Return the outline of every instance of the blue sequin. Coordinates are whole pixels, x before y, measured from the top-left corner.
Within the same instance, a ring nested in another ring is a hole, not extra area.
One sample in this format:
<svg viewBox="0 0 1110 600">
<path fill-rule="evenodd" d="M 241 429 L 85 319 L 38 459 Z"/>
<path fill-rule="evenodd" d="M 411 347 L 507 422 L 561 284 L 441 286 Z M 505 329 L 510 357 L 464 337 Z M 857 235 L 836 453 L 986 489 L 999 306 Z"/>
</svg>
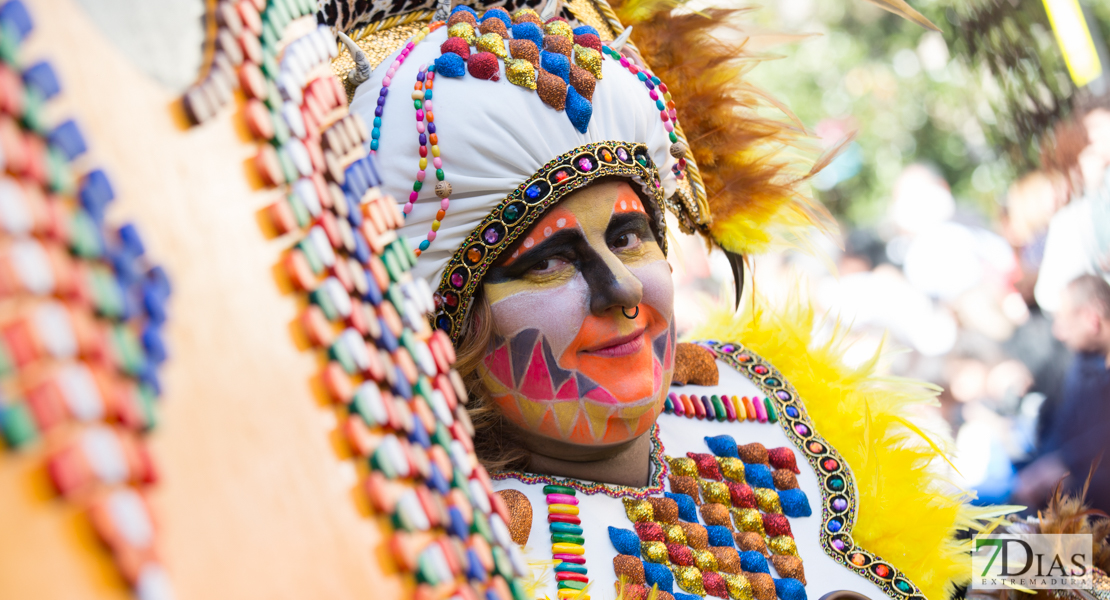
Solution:
<svg viewBox="0 0 1110 600">
<path fill-rule="evenodd" d="M 588 34 L 599 35 L 597 30 L 590 26 L 586 25 L 582 25 L 571 30 L 575 36 L 580 35 Z"/>
<path fill-rule="evenodd" d="M 592 106 L 591 102 L 582 96 L 572 87 L 568 85 L 565 107 L 565 111 L 572 124 L 578 132 L 585 134 L 589 125 L 592 114 Z"/>
<path fill-rule="evenodd" d="M 528 22 L 523 22 L 511 26 L 512 39 L 524 39 L 529 40 L 536 44 L 537 48 L 542 48 L 544 33 L 540 27 L 534 23 Z"/>
<path fill-rule="evenodd" d="M 640 541 L 636 533 L 630 530 L 621 529 L 610 526 L 608 527 L 609 535 L 612 544 L 619 554 L 623 554 L 640 557 Z"/>
<path fill-rule="evenodd" d="M 686 494 L 666 492 L 665 496 L 670 499 L 674 500 L 678 506 L 679 516 L 681 520 L 694 523 L 698 523 L 698 518 L 696 504 L 692 498 Z"/>
<path fill-rule="evenodd" d="M 712 453 L 719 457 L 728 457 L 739 458 L 737 443 L 733 437 L 728 435 L 721 435 L 712 437 L 708 436 L 704 438 Z"/>
<path fill-rule="evenodd" d="M 448 508 L 448 515 L 450 516 L 448 531 L 461 540 L 466 540 L 469 535 L 469 527 L 466 522 L 461 511 L 456 507 L 452 506 Z"/>
<path fill-rule="evenodd" d="M 673 595 L 676 600 L 704 600 L 702 597 L 694 595 L 682 593 L 674 593 Z"/>
<path fill-rule="evenodd" d="M 808 499 L 803 491 L 799 489 L 788 489 L 779 491 L 780 502 L 784 515 L 791 518 L 806 517 L 811 516 L 812 512 Z"/>
<path fill-rule="evenodd" d="M 708 538 L 709 546 L 718 547 L 735 547 L 733 538 L 729 529 L 723 526 L 707 525 L 706 527 Z"/>
<path fill-rule="evenodd" d="M 483 566 L 480 558 L 476 550 L 469 549 L 466 554 L 468 565 L 466 575 L 468 580 L 472 580 L 484 583 L 488 578 L 488 574 Z"/>
<path fill-rule="evenodd" d="M 648 587 L 657 586 L 660 591 L 671 593 L 673 589 L 673 576 L 669 568 L 662 564 L 647 562 L 643 563 L 646 584 Z"/>
<path fill-rule="evenodd" d="M 769 568 L 766 559 L 760 552 L 752 551 L 740 552 L 740 564 L 743 571 L 754 573 L 769 573 Z"/>
<path fill-rule="evenodd" d="M 464 5 L 459 5 L 452 9 L 450 14 L 452 15 L 460 11 L 465 11 L 470 13 L 476 18 L 478 17 L 478 13 L 472 8 L 468 6 Z"/>
<path fill-rule="evenodd" d="M 496 18 L 500 20 L 508 27 L 512 27 L 512 22 L 508 13 L 503 10 L 488 9 L 484 14 L 481 19 L 477 20 L 481 23 L 490 18 Z"/>
<path fill-rule="evenodd" d="M 561 78 L 565 82 L 569 82 L 570 64 L 569 58 L 565 55 L 546 51 L 541 51 L 540 56 L 541 68 Z"/>
<path fill-rule="evenodd" d="M 445 77 L 461 77 L 465 75 L 466 71 L 466 62 L 458 55 L 452 52 L 441 55 L 435 62 L 438 74 Z"/>
<path fill-rule="evenodd" d="M 774 579 L 777 597 L 781 600 L 806 600 L 807 596 L 804 587 L 799 580 L 791 578 L 786 578 L 782 579 Z"/>
<path fill-rule="evenodd" d="M 761 464 L 745 464 L 745 478 L 748 484 L 753 487 L 767 488 L 774 489 L 773 477 L 771 471 L 768 466 Z"/>
</svg>

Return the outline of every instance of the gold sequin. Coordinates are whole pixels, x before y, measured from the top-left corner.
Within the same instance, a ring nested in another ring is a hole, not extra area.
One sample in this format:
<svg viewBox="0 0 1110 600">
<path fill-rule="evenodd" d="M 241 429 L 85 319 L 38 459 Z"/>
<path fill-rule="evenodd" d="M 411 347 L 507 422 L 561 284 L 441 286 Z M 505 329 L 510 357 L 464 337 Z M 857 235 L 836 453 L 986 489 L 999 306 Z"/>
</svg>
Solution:
<svg viewBox="0 0 1110 600">
<path fill-rule="evenodd" d="M 623 578 L 629 583 L 641 585 L 645 585 L 645 574 L 641 559 L 627 555 L 616 555 L 613 560 L 615 574 L 619 579 Z"/>
<path fill-rule="evenodd" d="M 765 488 L 754 488 L 754 494 L 756 498 L 757 504 L 762 511 L 767 513 L 782 514 L 782 509 L 778 493 L 773 490 Z"/>
<path fill-rule="evenodd" d="M 702 480 L 701 485 L 702 497 L 705 502 L 723 504 L 727 506 L 731 503 L 729 490 L 726 484 L 722 482 L 712 481 L 708 481 Z"/>
<path fill-rule="evenodd" d="M 492 53 L 500 58 L 505 59 L 509 56 L 505 46 L 504 39 L 500 34 L 491 32 L 480 36 L 476 40 L 475 45 L 479 51 Z"/>
<path fill-rule="evenodd" d="M 783 535 L 771 538 L 767 544 L 772 553 L 780 555 L 796 556 L 798 555 L 795 541 L 792 537 Z"/>
<path fill-rule="evenodd" d="M 661 526 L 663 530 L 666 543 L 672 544 L 687 545 L 687 540 L 684 528 L 678 525 L 670 524 L 662 524 Z"/>
<path fill-rule="evenodd" d="M 687 457 L 668 457 L 666 459 L 670 466 L 672 475 L 696 477 L 698 474 L 696 465 L 693 460 Z"/>
<path fill-rule="evenodd" d="M 705 590 L 701 572 L 695 567 L 674 567 L 673 573 L 680 587 L 686 592 L 700 596 L 705 596 Z"/>
<path fill-rule="evenodd" d="M 701 506 L 701 514 L 703 519 L 707 525 L 725 526 L 731 529 L 732 525 L 729 516 L 729 510 L 726 505 L 718 503 L 707 502 Z"/>
<path fill-rule="evenodd" d="M 728 573 L 721 573 L 722 578 L 725 580 L 729 595 L 734 600 L 753 600 L 753 590 L 750 581 L 743 575 Z"/>
<path fill-rule="evenodd" d="M 624 497 L 623 502 L 626 513 L 631 522 L 653 521 L 653 510 L 651 504 L 644 500 L 638 500 Z"/>
<path fill-rule="evenodd" d="M 474 28 L 471 24 L 464 21 L 456 23 L 448 28 L 448 37 L 460 37 L 467 41 L 468 44 L 472 45 L 476 42 L 476 37 Z"/>
<path fill-rule="evenodd" d="M 707 530 L 702 524 L 683 522 L 680 525 L 684 531 L 686 542 L 691 548 L 698 549 L 704 549 L 708 548 L 708 543 Z"/>
<path fill-rule="evenodd" d="M 544 33 L 550 35 L 560 35 L 573 41 L 574 34 L 570 25 L 565 21 L 556 20 L 544 25 Z"/>
<path fill-rule="evenodd" d="M 574 47 L 574 53 L 575 63 L 595 76 L 598 80 L 602 79 L 602 57 L 599 51 L 592 48 L 580 46 L 576 44 Z"/>
<path fill-rule="evenodd" d="M 541 26 L 543 25 L 543 21 L 535 10 L 525 7 L 516 11 L 513 15 L 512 20 L 515 25 L 522 22 L 531 22 Z"/>
<path fill-rule="evenodd" d="M 714 556 L 717 562 L 719 571 L 726 573 L 739 574 L 741 570 L 739 554 L 735 548 L 729 547 L 713 547 L 708 549 Z"/>
<path fill-rule="evenodd" d="M 734 509 L 731 510 L 737 528 L 743 531 L 752 532 L 763 534 L 764 530 L 761 516 L 758 510 L 754 509 Z"/>
<path fill-rule="evenodd" d="M 677 504 L 674 500 L 664 497 L 651 497 L 646 500 L 652 505 L 653 511 L 653 520 L 662 523 L 668 523 L 673 524 L 679 522 L 679 517 Z"/>
<path fill-rule="evenodd" d="M 740 459 L 732 457 L 720 457 L 717 459 L 723 475 L 730 480 L 740 483 L 746 483 L 744 464 Z"/>
<path fill-rule="evenodd" d="M 532 90 L 536 90 L 536 71 L 534 66 L 527 60 L 510 58 L 505 60 L 505 70 L 506 78 L 513 84 Z"/>
<path fill-rule="evenodd" d="M 508 525 L 511 537 L 515 543 L 522 546 L 526 545 L 529 537 L 533 518 L 533 510 L 529 500 L 522 492 L 512 489 L 508 489 L 497 492 L 509 510 L 510 518 Z"/>
<path fill-rule="evenodd" d="M 713 554 L 705 550 L 693 550 L 694 563 L 697 568 L 703 571 L 718 571 L 718 562 Z"/>
<path fill-rule="evenodd" d="M 772 578 L 769 574 L 763 573 L 746 573 L 745 576 L 750 582 L 755 600 L 775 600 L 776 596 L 776 589 Z"/>
<path fill-rule="evenodd" d="M 663 542 L 653 541 L 641 541 L 641 553 L 645 559 L 651 562 L 665 564 L 668 562 L 668 552 L 666 546 Z"/>
</svg>

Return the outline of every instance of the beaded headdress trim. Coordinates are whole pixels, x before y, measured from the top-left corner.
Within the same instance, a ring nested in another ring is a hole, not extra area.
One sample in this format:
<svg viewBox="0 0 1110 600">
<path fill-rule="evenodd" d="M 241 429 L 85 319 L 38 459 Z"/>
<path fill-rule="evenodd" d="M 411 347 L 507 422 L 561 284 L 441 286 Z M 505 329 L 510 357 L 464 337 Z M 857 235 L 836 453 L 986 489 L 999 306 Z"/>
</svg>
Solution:
<svg viewBox="0 0 1110 600">
<path fill-rule="evenodd" d="M 551 207 L 570 194 L 603 177 L 624 177 L 639 183 L 642 194 L 652 210 L 656 235 L 662 249 L 666 253 L 665 221 L 662 210 L 664 195 L 657 169 L 645 144 L 616 141 L 605 141 L 583 145 L 551 160 L 501 201 L 466 238 L 446 265 L 435 297 L 436 307 L 434 322 L 437 327 L 448 332 L 453 341 L 457 342 L 472 299 L 490 266 Z"/>
</svg>

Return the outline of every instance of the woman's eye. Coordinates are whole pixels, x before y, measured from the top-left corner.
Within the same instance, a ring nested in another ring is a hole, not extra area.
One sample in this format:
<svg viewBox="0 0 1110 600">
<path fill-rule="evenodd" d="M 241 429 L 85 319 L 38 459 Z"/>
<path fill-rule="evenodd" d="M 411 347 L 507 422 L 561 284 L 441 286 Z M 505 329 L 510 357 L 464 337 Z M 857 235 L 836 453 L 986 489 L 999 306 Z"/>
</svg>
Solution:
<svg viewBox="0 0 1110 600">
<path fill-rule="evenodd" d="M 554 271 L 570 263 L 564 259 L 556 257 L 552 257 L 538 261 L 531 267 L 530 267 L 528 272 L 534 274 L 541 274 Z"/>
<path fill-rule="evenodd" d="M 615 249 L 629 249 L 634 248 L 640 245 L 641 241 L 639 234 L 631 232 L 619 235 L 613 242 L 612 247 Z"/>
</svg>

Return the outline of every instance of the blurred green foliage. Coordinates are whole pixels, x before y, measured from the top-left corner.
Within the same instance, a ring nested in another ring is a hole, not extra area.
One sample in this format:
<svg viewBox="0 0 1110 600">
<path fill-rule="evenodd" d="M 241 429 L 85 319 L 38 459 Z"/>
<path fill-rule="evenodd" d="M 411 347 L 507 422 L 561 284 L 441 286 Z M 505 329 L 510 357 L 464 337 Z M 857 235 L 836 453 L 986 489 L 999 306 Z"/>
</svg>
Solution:
<svg viewBox="0 0 1110 600">
<path fill-rule="evenodd" d="M 785 56 L 752 71 L 752 80 L 789 106 L 808 128 L 820 134 L 826 146 L 834 145 L 847 131 L 857 131 L 853 144 L 814 185 L 820 198 L 840 220 L 855 226 L 875 225 L 885 213 L 895 181 L 904 166 L 917 162 L 931 165 L 944 175 L 962 208 L 992 218 L 1010 181 L 1034 165 L 1036 136 L 1067 110 L 1066 100 L 1074 93 L 1040 0 L 911 0 L 911 4 L 942 29 L 942 33 L 929 31 L 860 0 L 780 0 L 752 13 L 762 29 L 820 35 L 768 51 Z M 1110 28 L 1110 2 L 1093 8 L 1106 34 Z"/>
</svg>

